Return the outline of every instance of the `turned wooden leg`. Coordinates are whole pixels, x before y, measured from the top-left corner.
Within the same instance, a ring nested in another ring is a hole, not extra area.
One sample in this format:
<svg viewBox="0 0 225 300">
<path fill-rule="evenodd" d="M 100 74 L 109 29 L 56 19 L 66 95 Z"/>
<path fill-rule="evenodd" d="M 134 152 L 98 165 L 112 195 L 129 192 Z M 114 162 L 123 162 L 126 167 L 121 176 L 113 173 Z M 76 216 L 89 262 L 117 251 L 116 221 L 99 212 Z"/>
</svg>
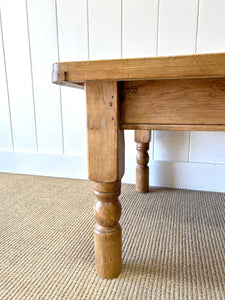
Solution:
<svg viewBox="0 0 225 300">
<path fill-rule="evenodd" d="M 136 167 L 136 191 L 140 192 L 145 193 L 149 191 L 149 166 L 148 168 L 149 157 L 148 153 L 149 147 L 149 143 L 151 139 L 151 131 L 147 130 L 135 130 L 135 139 L 137 152 L 136 157 L 137 166 Z"/>
<path fill-rule="evenodd" d="M 95 257 L 97 274 L 104 278 L 112 279 L 118 276 L 121 271 L 121 229 L 118 222 L 121 214 L 121 206 L 118 198 L 120 194 L 121 186 L 121 179 L 124 173 L 124 139 L 123 132 L 120 128 L 120 124 L 119 119 L 120 115 L 119 110 L 119 94 L 118 83 L 114 81 L 109 82 L 100 81 L 86 82 L 87 113 L 88 145 L 88 173 L 89 179 L 93 181 L 93 188 L 96 199 L 94 207 L 94 213 L 96 224 L 94 231 Z"/>
<path fill-rule="evenodd" d="M 94 232 L 95 250 L 96 268 L 97 272 L 101 277 L 110 279 L 116 277 L 120 274 L 122 261 L 121 260 L 121 228 L 118 222 L 120 218 L 121 212 L 121 206 L 118 197 L 120 194 L 121 185 L 120 181 L 112 183 L 100 183 L 94 182 L 93 187 L 94 193 L 97 199 L 96 199 L 94 207 L 94 213 L 96 224 Z"/>
</svg>

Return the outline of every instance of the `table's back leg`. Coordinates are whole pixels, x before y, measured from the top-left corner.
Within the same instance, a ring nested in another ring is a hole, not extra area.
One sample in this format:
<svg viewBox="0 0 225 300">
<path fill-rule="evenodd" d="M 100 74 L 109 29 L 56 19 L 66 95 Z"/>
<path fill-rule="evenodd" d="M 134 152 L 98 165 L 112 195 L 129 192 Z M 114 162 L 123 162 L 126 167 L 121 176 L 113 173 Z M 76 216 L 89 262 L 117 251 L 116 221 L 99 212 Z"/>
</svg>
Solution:
<svg viewBox="0 0 225 300">
<path fill-rule="evenodd" d="M 147 130 L 135 130 L 135 139 L 137 152 L 136 157 L 137 166 L 136 167 L 136 191 L 140 192 L 145 193 L 149 191 L 149 166 L 148 168 L 149 157 L 148 153 L 149 147 L 149 143 L 151 139 L 151 131 Z"/>
<path fill-rule="evenodd" d="M 121 211 L 121 206 L 118 199 L 121 189 L 121 179 L 124 173 L 124 140 L 123 131 L 119 129 L 120 119 L 119 108 L 118 83 L 114 81 L 109 82 L 97 81 L 86 82 L 87 114 L 88 144 L 88 171 L 89 179 L 93 181 L 93 188 L 96 199 L 94 207 L 94 213 L 96 224 L 94 232 L 96 269 L 98 274 L 104 278 L 115 278 L 121 273 L 121 228 L 119 222 Z"/>
</svg>

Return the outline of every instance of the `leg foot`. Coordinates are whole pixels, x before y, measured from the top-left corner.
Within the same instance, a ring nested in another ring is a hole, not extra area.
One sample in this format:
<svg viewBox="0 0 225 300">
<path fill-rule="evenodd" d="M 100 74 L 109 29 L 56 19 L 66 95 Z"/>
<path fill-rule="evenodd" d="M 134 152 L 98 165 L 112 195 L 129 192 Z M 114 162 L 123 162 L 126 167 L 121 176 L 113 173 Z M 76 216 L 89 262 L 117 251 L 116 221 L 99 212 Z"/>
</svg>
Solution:
<svg viewBox="0 0 225 300">
<path fill-rule="evenodd" d="M 118 197 L 120 194 L 121 185 L 120 181 L 112 183 L 100 183 L 94 182 L 93 185 L 94 193 L 97 199 L 96 199 L 94 207 L 94 213 L 96 224 L 94 231 L 95 257 L 97 274 L 104 278 L 111 279 L 116 277 L 120 274 L 122 262 L 121 257 L 121 228 L 118 222 L 121 214 L 121 206 Z"/>
</svg>

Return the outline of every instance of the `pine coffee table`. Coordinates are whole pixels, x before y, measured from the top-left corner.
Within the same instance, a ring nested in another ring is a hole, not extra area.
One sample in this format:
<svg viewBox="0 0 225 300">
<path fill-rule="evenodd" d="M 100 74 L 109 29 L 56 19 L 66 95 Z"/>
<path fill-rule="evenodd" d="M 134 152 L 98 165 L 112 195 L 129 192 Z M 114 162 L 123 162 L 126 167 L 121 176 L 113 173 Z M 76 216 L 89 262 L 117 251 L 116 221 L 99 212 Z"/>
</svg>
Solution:
<svg viewBox="0 0 225 300">
<path fill-rule="evenodd" d="M 141 192 L 148 192 L 148 150 L 151 130 L 184 130 L 225 131 L 225 52 L 215 54 L 208 54 L 147 58 L 70 62 L 54 63 L 53 68 L 53 83 L 78 88 L 84 88 L 86 92 L 87 110 L 88 158 L 88 175 L 93 184 L 93 188 L 96 198 L 94 206 L 94 215 L 96 222 L 94 233 L 96 271 L 102 278 L 115 278 L 121 273 L 121 228 L 119 222 L 121 211 L 121 206 L 118 198 L 121 191 L 121 179 L 124 173 L 124 139 L 123 130 L 128 129 L 135 130 L 135 140 L 137 144 L 137 163 L 136 176 L 137 180 L 136 189 Z"/>
</svg>

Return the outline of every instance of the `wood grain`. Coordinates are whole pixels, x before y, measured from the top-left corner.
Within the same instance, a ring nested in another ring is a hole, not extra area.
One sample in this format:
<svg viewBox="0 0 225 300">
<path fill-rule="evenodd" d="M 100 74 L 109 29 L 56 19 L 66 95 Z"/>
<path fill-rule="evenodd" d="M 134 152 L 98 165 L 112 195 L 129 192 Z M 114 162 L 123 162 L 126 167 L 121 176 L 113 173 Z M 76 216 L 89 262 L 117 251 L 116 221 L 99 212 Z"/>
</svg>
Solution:
<svg viewBox="0 0 225 300">
<path fill-rule="evenodd" d="M 88 144 L 88 169 L 89 179 L 98 182 L 114 182 L 122 178 L 124 171 L 124 144 L 123 131 L 119 129 L 119 103 L 118 86 L 117 82 L 112 82 L 92 81 L 86 83 L 87 113 Z"/>
<path fill-rule="evenodd" d="M 122 265 L 122 260 L 121 255 L 122 251 L 121 234 L 121 228 L 118 222 L 120 218 L 121 212 L 121 206 L 118 198 L 120 194 L 121 188 L 121 183 L 122 182 L 118 181 L 113 183 L 103 183 L 93 182 L 93 188 L 96 199 L 94 207 L 94 213 L 96 224 L 94 231 L 95 256 L 96 270 L 98 275 L 104 278 L 111 279 L 116 277 L 120 274 Z"/>
<path fill-rule="evenodd" d="M 136 157 L 137 166 L 136 167 L 136 191 L 140 192 L 145 193 L 149 191 L 149 166 L 148 168 L 149 157 L 148 153 L 149 147 L 149 143 L 151 139 L 151 132 L 148 130 L 135 130 L 135 139 L 137 152 Z"/>
<path fill-rule="evenodd" d="M 149 143 L 151 139 L 151 131 L 147 130 L 135 130 L 134 135 L 134 139 L 136 143 Z"/>
<path fill-rule="evenodd" d="M 71 82 L 67 81 L 66 74 L 66 72 L 53 72 L 52 77 L 52 79 L 53 83 L 64 86 L 72 87 L 75 88 L 84 89 L 84 83 L 82 82 L 77 82 L 79 83 L 73 82 Z"/>
<path fill-rule="evenodd" d="M 96 198 L 94 212 L 96 223 L 94 234 L 95 240 L 95 253 L 97 273 L 104 278 L 115 278 L 121 272 L 121 228 L 118 222 L 121 214 L 121 206 L 118 199 L 121 188 L 121 179 L 124 173 L 124 144 L 123 129 L 130 129 L 143 130 L 135 132 L 135 140 L 137 144 L 137 182 L 138 190 L 142 192 L 148 192 L 149 171 L 147 166 L 149 158 L 147 152 L 149 147 L 150 135 L 148 129 L 198 130 L 225 129 L 225 53 L 212 54 L 149 58 L 59 63 L 54 65 L 53 76 L 53 83 L 76 86 L 85 83 L 87 106 L 88 154 L 88 176 L 93 182 L 93 187 Z"/>
<path fill-rule="evenodd" d="M 103 60 L 95 61 L 87 61 L 73 62 L 57 63 L 53 65 L 53 82 L 61 84 L 60 78 L 63 72 L 67 77 L 63 83 L 65 85 L 71 83 L 79 83 L 91 80 L 115 80 L 119 81 L 143 79 L 177 78 L 204 77 L 214 77 L 225 76 L 225 53 L 215 53 L 213 54 L 187 55 L 181 56 L 157 57 L 146 58 L 128 59 Z"/>
<path fill-rule="evenodd" d="M 132 123 L 141 124 L 183 125 L 187 124 L 198 125 L 225 125 L 225 78 L 208 79 L 179 79 L 142 81 L 124 82 L 123 85 L 123 96 L 121 100 L 121 123 L 127 124 Z"/>
<path fill-rule="evenodd" d="M 125 130 L 167 130 L 186 131 L 225 131 L 225 125 L 196 125 L 190 124 L 186 125 L 180 124 L 173 125 L 167 124 L 161 125 L 163 124 L 154 124 L 140 123 L 136 124 L 132 123 L 126 124 L 128 123 L 122 123 L 119 127 Z"/>
<path fill-rule="evenodd" d="M 119 275 L 121 268 L 121 229 L 118 222 L 121 214 L 121 207 L 118 198 L 120 194 L 121 184 L 121 179 L 124 173 L 124 144 L 123 131 L 119 127 L 119 92 L 118 83 L 114 81 L 109 82 L 97 81 L 86 82 L 87 114 L 88 144 L 88 173 L 89 177 L 93 182 L 93 188 L 96 199 L 94 209 L 94 214 L 96 222 L 95 231 L 95 247 L 96 269 L 98 274 L 104 278 L 114 278 Z"/>
</svg>

